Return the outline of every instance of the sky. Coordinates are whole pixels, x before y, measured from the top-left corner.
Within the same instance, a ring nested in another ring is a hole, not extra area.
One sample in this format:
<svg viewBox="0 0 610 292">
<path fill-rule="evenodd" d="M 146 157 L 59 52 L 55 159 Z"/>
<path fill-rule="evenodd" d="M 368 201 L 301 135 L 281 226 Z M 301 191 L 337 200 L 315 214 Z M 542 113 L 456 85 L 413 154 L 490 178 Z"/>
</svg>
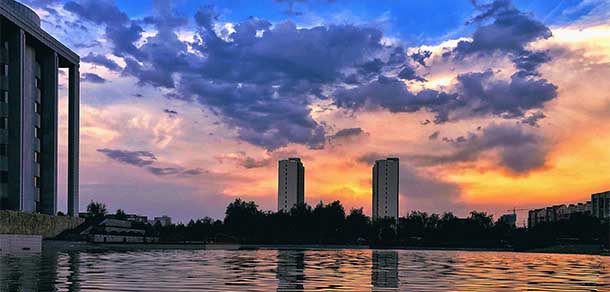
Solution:
<svg viewBox="0 0 610 292">
<path fill-rule="evenodd" d="M 300 156 L 305 166 L 307 204 L 340 200 L 347 209 L 363 207 L 367 214 L 371 213 L 371 167 L 376 159 L 400 157 L 400 216 L 415 210 L 466 216 L 471 210 L 486 211 L 496 217 L 511 210 L 589 201 L 592 193 L 610 190 L 610 22 L 610 2 L 605 0 L 485 1 L 376 1 L 308 0 L 220 1 L 162 0 L 144 1 L 78 0 L 24 0 L 41 16 L 43 28 L 81 56 L 81 211 L 92 200 L 104 202 L 112 213 L 117 209 L 150 216 L 168 215 L 179 221 L 205 217 L 223 218 L 226 205 L 236 198 L 255 201 L 263 210 L 276 210 L 277 160 Z M 66 87 L 61 85 L 60 160 L 66 162 L 67 143 Z M 65 206 L 66 163 L 60 165 L 59 207 Z M 526 219 L 526 212 L 519 211 L 519 223 Z"/>
</svg>

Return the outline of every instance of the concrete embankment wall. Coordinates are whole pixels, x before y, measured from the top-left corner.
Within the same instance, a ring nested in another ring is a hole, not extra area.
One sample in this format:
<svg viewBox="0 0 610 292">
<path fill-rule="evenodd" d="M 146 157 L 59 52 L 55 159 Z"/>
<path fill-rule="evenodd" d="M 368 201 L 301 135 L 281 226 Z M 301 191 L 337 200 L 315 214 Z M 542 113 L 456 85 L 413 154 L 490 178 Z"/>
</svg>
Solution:
<svg viewBox="0 0 610 292">
<path fill-rule="evenodd" d="M 40 214 L 34 214 L 4 210 L 0 212 L 0 234 L 36 235 L 41 235 L 43 239 L 52 238 L 67 230 L 75 228 L 84 222 L 85 219 L 60 216 L 52 216 Z"/>
</svg>

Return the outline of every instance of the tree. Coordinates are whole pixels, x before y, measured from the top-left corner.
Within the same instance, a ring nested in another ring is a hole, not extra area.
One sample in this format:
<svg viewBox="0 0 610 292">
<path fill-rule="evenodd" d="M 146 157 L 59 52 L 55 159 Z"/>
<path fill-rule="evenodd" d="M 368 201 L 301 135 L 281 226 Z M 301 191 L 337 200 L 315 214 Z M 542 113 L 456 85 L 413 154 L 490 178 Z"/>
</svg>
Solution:
<svg viewBox="0 0 610 292">
<path fill-rule="evenodd" d="M 350 214 L 346 218 L 346 239 L 349 241 L 358 243 L 360 241 L 369 237 L 370 230 L 370 226 L 371 222 L 369 217 L 364 214 L 362 207 L 358 209 L 351 209 Z"/>
<path fill-rule="evenodd" d="M 92 217 L 97 218 L 104 217 L 107 213 L 106 205 L 103 203 L 99 202 L 91 201 L 87 207 L 87 213 L 89 213 Z"/>
<path fill-rule="evenodd" d="M 224 223 L 228 231 L 234 235 L 243 239 L 248 242 L 252 241 L 257 234 L 259 223 L 263 213 L 258 210 L 258 205 L 252 201 L 246 202 L 238 198 L 226 207 Z"/>
</svg>

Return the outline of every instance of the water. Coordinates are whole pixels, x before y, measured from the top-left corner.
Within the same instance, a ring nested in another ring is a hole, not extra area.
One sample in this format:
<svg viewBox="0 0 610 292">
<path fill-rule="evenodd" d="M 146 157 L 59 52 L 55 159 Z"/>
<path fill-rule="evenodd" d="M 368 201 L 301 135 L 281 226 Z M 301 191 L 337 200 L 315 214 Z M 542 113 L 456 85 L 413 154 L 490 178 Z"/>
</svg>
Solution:
<svg viewBox="0 0 610 292">
<path fill-rule="evenodd" d="M 251 250 L 247 251 L 207 250 L 192 251 L 182 250 L 161 251 L 105 252 L 55 252 L 46 251 L 41 255 L 0 257 L 0 291 L 280 291 L 558 291 L 610 291 L 610 262 L 609 257 L 578 255 L 446 251 L 330 250 Z"/>
</svg>

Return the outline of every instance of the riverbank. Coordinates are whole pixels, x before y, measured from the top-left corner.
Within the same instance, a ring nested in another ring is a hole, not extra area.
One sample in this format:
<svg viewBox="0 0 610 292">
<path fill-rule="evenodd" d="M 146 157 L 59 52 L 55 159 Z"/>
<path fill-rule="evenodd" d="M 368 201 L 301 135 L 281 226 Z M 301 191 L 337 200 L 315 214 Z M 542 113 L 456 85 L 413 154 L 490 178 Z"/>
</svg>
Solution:
<svg viewBox="0 0 610 292">
<path fill-rule="evenodd" d="M 534 253 L 573 254 L 598 255 L 606 256 L 610 255 L 608 251 L 602 249 L 598 246 L 588 245 L 582 245 L 556 246 L 524 251 L 516 251 L 508 249 L 472 248 L 427 247 L 383 247 L 363 245 L 297 245 L 293 244 L 279 245 L 234 244 L 186 244 L 174 243 L 140 244 L 116 243 L 111 244 L 83 242 L 48 240 L 43 241 L 43 250 L 52 250 L 65 252 L 76 251 L 130 251 L 153 250 L 323 250 L 356 249 L 363 250 L 367 249 L 384 250 L 411 250 L 434 251 L 469 251 L 492 252 L 511 252 Z"/>
</svg>

